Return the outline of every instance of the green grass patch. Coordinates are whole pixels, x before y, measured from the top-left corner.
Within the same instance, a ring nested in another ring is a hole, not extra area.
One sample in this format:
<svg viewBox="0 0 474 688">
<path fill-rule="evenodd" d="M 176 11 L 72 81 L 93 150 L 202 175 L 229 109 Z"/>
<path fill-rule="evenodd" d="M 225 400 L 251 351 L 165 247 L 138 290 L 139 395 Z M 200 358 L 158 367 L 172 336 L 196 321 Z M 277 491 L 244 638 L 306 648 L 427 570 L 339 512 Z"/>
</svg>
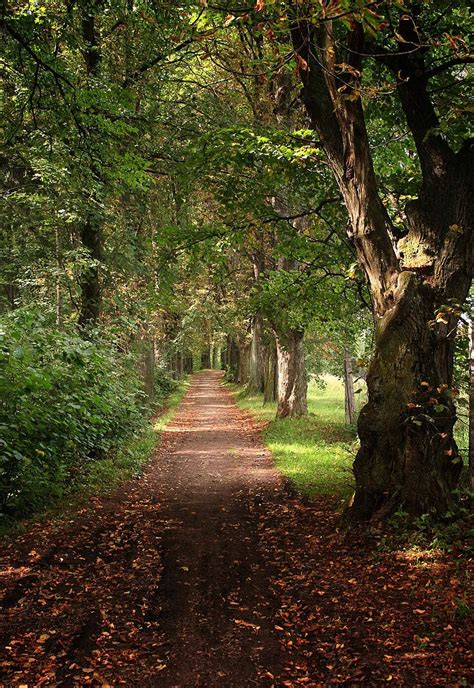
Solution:
<svg viewBox="0 0 474 688">
<path fill-rule="evenodd" d="M 257 420 L 270 423 L 263 432 L 263 439 L 273 454 L 277 468 L 303 493 L 312 496 L 319 494 L 336 496 L 342 500 L 350 497 L 354 489 L 352 466 L 355 454 L 356 442 L 355 428 L 346 426 L 344 422 L 344 390 L 342 382 L 333 376 L 325 376 L 323 387 L 311 381 L 308 388 L 308 416 L 300 419 L 275 419 L 276 411 L 276 403 L 263 404 L 261 395 L 246 395 L 245 390 L 235 385 L 231 386 L 238 405 L 243 409 L 249 411 Z"/>
</svg>

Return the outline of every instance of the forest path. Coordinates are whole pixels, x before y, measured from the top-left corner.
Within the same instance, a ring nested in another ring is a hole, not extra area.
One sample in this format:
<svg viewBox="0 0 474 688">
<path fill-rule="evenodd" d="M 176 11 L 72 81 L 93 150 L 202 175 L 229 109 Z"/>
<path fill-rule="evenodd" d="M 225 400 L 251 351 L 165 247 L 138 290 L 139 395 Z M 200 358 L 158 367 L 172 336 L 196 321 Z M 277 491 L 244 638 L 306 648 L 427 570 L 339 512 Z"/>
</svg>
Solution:
<svg viewBox="0 0 474 688">
<path fill-rule="evenodd" d="M 366 528 L 346 536 L 338 530 L 337 499 L 323 496 L 307 501 L 287 493 L 260 438 L 258 427 L 238 408 L 217 371 L 196 374 L 174 420 L 166 428 L 160 445 L 142 477 L 123 486 L 112 495 L 92 498 L 90 505 L 63 522 L 28 523 L 28 532 L 0 545 L 0 584 L 3 588 L 0 618 L 0 687 L 123 686 L 130 688 L 283 688 L 340 686 L 474 686 L 462 600 L 467 599 L 468 571 L 464 571 L 462 554 L 384 551 Z"/>
<path fill-rule="evenodd" d="M 170 661 L 160 680 L 159 686 L 236 686 L 253 685 L 259 673 L 278 664 L 279 650 L 278 635 L 272 624 L 274 600 L 269 591 L 270 575 L 266 554 L 260 547 L 257 531 L 258 513 L 280 488 L 281 482 L 257 433 L 237 408 L 228 391 L 220 384 L 222 373 L 205 372 L 195 376 L 178 413 L 165 432 L 175 440 L 172 451 L 163 452 L 157 475 L 157 493 L 162 515 L 168 522 L 162 545 L 163 567 L 161 582 L 156 601 L 160 610 L 161 627 L 170 649 Z"/>
<path fill-rule="evenodd" d="M 9 619 L 2 629 L 10 657 L 3 667 L 12 684 L 53 685 L 202 686 L 243 686 L 272 684 L 268 676 L 264 684 L 258 677 L 281 668 L 280 645 L 273 621 L 275 600 L 270 591 L 271 566 L 257 534 L 259 513 L 280 490 L 281 481 L 255 427 L 237 407 L 228 390 L 221 384 L 222 372 L 210 371 L 196 374 L 172 422 L 164 430 L 161 445 L 143 478 L 125 495 L 92 500 L 94 505 L 62 527 L 35 528 L 15 545 L 6 560 L 7 591 L 2 603 Z"/>
</svg>

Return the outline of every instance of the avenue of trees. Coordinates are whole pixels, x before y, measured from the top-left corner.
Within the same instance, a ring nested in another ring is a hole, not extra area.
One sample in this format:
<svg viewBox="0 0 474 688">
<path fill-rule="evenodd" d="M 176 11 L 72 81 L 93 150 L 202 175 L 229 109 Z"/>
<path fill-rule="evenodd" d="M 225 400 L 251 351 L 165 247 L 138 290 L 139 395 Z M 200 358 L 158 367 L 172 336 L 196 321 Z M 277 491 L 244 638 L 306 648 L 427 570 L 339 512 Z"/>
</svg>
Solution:
<svg viewBox="0 0 474 688">
<path fill-rule="evenodd" d="M 468 2 L 396 0 L 163 0 L 32 0 L 4 3 L 2 17 L 3 142 L 0 253 L 0 501 L 4 514 L 28 513 L 61 492 L 88 465 L 119 450 L 137 432 L 180 377 L 200 368 L 224 368 L 227 378 L 276 403 L 279 418 L 306 415 L 307 376 L 331 372 L 345 379 L 347 423 L 355 423 L 354 377 L 365 378 L 368 397 L 356 421 L 360 444 L 354 464 L 356 490 L 348 512 L 352 520 L 382 519 L 396 512 L 444 514 L 452 508 L 463 467 L 474 454 L 473 402 L 474 370 L 471 318 L 474 257 L 474 140 L 470 131 L 473 57 L 467 42 L 473 26 Z M 469 448 L 456 446 L 455 423 L 469 423 Z"/>
</svg>

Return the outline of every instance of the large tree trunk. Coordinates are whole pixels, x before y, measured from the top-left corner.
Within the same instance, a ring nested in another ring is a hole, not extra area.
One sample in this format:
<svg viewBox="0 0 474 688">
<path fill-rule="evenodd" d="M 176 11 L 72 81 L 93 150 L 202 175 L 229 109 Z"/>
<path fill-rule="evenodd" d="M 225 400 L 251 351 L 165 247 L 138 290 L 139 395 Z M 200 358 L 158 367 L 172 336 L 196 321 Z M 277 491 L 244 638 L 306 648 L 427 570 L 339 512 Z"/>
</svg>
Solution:
<svg viewBox="0 0 474 688">
<path fill-rule="evenodd" d="M 396 75 L 399 99 L 417 149 L 422 176 L 418 198 L 405 207 L 406 225 L 403 235 L 392 223 L 378 191 L 362 102 L 360 95 L 365 32 L 362 25 L 354 20 L 346 38 L 350 47 L 348 67 L 343 66 L 333 27 L 327 22 L 312 29 L 305 18 L 294 11 L 291 32 L 294 49 L 307 67 L 300 69 L 305 105 L 347 206 L 351 222 L 350 236 L 372 292 L 377 335 L 375 356 L 367 375 L 368 402 L 360 414 L 358 425 L 361 443 L 354 467 L 357 487 L 351 514 L 360 519 L 387 515 L 400 508 L 415 514 L 432 511 L 442 515 L 449 506 L 461 466 L 453 436 L 455 412 L 452 396 L 453 339 L 458 317 L 452 305 L 465 302 L 473 272 L 474 237 L 472 221 L 474 214 L 472 186 L 474 175 L 474 148 L 469 138 L 456 153 L 441 132 L 428 85 L 429 81 L 418 36 L 411 38 L 416 22 L 406 13 L 401 14 L 399 29 L 404 49 L 380 58 Z M 447 312 L 446 319 L 437 317 L 443 308 Z"/>
<path fill-rule="evenodd" d="M 345 400 L 345 420 L 346 424 L 351 425 L 355 422 L 356 410 L 355 400 L 354 381 L 352 362 L 352 357 L 349 350 L 345 348 L 344 353 L 344 378 Z"/>
<path fill-rule="evenodd" d="M 446 325 L 435 326 L 434 294 L 413 273 L 405 272 L 396 305 L 380 319 L 377 327 L 375 355 L 367 375 L 368 401 L 359 415 L 358 428 L 361 445 L 353 466 L 357 487 L 352 509 L 355 516 L 364 518 L 372 516 L 383 517 L 399 508 L 413 514 L 435 511 L 440 514 L 447 511 L 452 501 L 452 492 L 460 474 L 461 462 L 453 435 L 453 427 L 456 419 L 452 387 L 453 353 L 454 339 L 445 336 Z"/>
<path fill-rule="evenodd" d="M 264 387 L 263 364 L 263 355 L 262 334 L 263 324 L 261 315 L 256 315 L 252 318 L 251 329 L 251 339 L 249 365 L 249 390 L 258 393 L 262 393 Z"/>
<path fill-rule="evenodd" d="M 277 397 L 278 404 L 277 409 L 277 417 L 281 418 L 290 417 L 299 417 L 307 414 L 307 381 L 303 340 L 304 333 L 300 330 L 290 330 L 284 333 L 276 332 L 277 364 L 278 374 Z"/>
<path fill-rule="evenodd" d="M 272 402 L 277 399 L 277 385 L 278 381 L 277 372 L 277 359 L 276 346 L 274 341 L 264 347 L 264 388 L 263 392 L 264 398 L 264 403 Z"/>
<path fill-rule="evenodd" d="M 246 385 L 249 380 L 250 368 L 250 347 L 248 341 L 243 341 L 238 345 L 239 354 L 238 383 L 242 385 Z"/>
</svg>

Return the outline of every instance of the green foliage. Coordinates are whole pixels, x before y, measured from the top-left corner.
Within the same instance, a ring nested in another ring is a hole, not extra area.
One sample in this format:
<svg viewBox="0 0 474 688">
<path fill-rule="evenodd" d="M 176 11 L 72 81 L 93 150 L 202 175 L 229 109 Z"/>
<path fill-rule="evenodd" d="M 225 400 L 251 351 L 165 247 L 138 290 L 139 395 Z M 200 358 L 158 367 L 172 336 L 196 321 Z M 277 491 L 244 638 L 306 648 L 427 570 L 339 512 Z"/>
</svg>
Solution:
<svg viewBox="0 0 474 688">
<path fill-rule="evenodd" d="M 396 512 L 389 521 L 391 531 L 382 539 L 381 547 L 393 548 L 395 541 L 400 546 L 409 547 L 433 548 L 448 551 L 468 549 L 474 534 L 474 517 L 471 509 L 473 494 L 468 490 L 458 490 L 456 494 L 458 499 L 456 511 L 446 513 L 443 518 L 437 518 L 428 513 L 414 519 L 403 511 Z"/>
<path fill-rule="evenodd" d="M 0 495 L 2 511 L 15 515 L 31 513 L 62 494 L 67 486 L 75 482 L 87 464 L 117 450 L 144 422 L 141 385 L 133 358 L 118 353 L 110 342 L 102 342 L 98 337 L 91 341 L 85 341 L 76 332 L 56 330 L 46 317 L 33 310 L 21 310 L 2 317 L 0 347 L 0 422 L 1 434 L 0 457 Z"/>
<path fill-rule="evenodd" d="M 179 388 L 180 384 L 177 380 L 172 377 L 168 371 L 161 367 L 156 367 L 154 373 L 155 399 L 155 403 L 160 406 L 163 406 L 168 397 Z"/>
</svg>

